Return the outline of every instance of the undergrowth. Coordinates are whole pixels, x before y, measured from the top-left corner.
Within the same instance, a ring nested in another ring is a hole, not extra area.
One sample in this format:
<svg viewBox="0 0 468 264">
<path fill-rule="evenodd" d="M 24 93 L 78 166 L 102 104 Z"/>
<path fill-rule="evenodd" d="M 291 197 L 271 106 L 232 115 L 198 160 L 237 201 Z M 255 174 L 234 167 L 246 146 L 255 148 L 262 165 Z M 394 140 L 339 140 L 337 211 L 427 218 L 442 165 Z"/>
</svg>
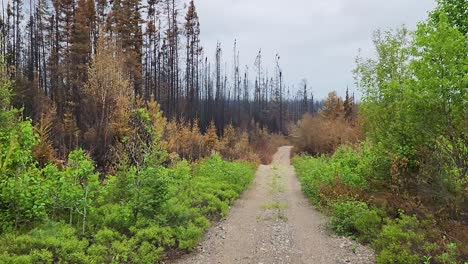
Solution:
<svg viewBox="0 0 468 264">
<path fill-rule="evenodd" d="M 440 226 L 432 215 L 408 215 L 403 211 L 393 207 L 390 200 L 385 207 L 379 203 L 375 203 L 374 194 L 382 191 L 375 184 L 375 176 L 369 173 L 375 161 L 371 152 L 364 144 L 359 151 L 347 146 L 340 147 L 333 156 L 326 156 L 314 157 L 303 155 L 294 157 L 293 162 L 304 192 L 314 205 L 331 215 L 329 226 L 336 232 L 341 235 L 349 236 L 363 243 L 367 243 L 376 250 L 376 263 L 464 263 L 460 249 L 464 242 L 452 241 L 445 236 Z"/>
<path fill-rule="evenodd" d="M 0 235 L 0 263 L 154 263 L 161 260 L 172 250 L 191 250 L 197 245 L 206 229 L 210 226 L 210 222 L 226 216 L 229 211 L 230 205 L 247 187 L 253 179 L 255 165 L 244 162 L 231 162 L 222 160 L 219 155 L 215 154 L 191 166 L 188 162 L 182 161 L 168 169 L 162 167 L 151 172 L 154 179 L 161 179 L 153 183 L 160 185 L 159 192 L 146 196 L 141 206 L 157 205 L 157 210 L 141 208 L 138 218 L 134 217 L 134 198 L 127 200 L 128 191 L 136 191 L 128 185 L 121 185 L 128 182 L 129 172 L 121 173 L 107 181 L 96 194 L 95 207 L 90 210 L 88 232 L 84 235 L 73 226 L 63 221 L 56 221 L 50 219 L 28 232 L 11 232 Z M 140 195 L 146 195 L 144 191 Z M 155 198 L 161 199 L 155 202 Z M 115 194 L 120 192 L 120 196 Z"/>
</svg>

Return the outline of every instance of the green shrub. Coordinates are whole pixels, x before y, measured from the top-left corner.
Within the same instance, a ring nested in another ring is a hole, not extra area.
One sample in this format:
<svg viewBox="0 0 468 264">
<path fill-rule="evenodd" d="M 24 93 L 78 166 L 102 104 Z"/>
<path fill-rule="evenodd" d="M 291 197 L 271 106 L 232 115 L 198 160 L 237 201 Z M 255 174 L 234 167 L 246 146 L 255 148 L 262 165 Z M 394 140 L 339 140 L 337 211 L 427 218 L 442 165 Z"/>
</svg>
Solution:
<svg viewBox="0 0 468 264">
<path fill-rule="evenodd" d="M 190 223 L 186 226 L 181 226 L 177 228 L 177 232 L 178 248 L 184 250 L 191 250 L 197 245 L 201 238 L 204 230 L 202 228 L 198 227 L 192 223 Z"/>
<path fill-rule="evenodd" d="M 216 154 L 193 165 L 183 160 L 169 168 L 147 165 L 138 169 L 134 166 L 122 165 L 116 176 L 110 178 L 102 185 L 97 184 L 97 175 L 94 171 L 94 166 L 83 151 L 74 151 L 70 156 L 70 162 L 63 170 L 52 165 L 44 167 L 43 174 L 50 182 L 51 196 L 46 206 L 50 207 L 51 215 L 56 222 L 48 222 L 29 231 L 27 229 L 6 233 L 0 236 L 0 263 L 156 263 L 164 258 L 166 251 L 177 249 L 187 251 L 192 250 L 198 243 L 212 220 L 224 217 L 228 214 L 231 203 L 244 191 L 253 179 L 255 167 L 249 163 L 224 161 Z M 91 175 L 93 179 L 91 190 L 89 176 Z M 67 221 L 71 225 L 57 221 Z M 74 230 L 79 227 L 79 234 Z M 45 193 L 49 190 L 40 190 Z"/>
<path fill-rule="evenodd" d="M 94 263 L 109 263 L 117 259 L 118 259 L 118 255 L 117 250 L 115 247 L 116 243 L 124 240 L 125 236 L 116 231 L 109 229 L 105 228 L 98 231 L 93 238 L 94 242 L 88 249 L 87 252 L 90 257 L 90 260 Z"/>
<path fill-rule="evenodd" d="M 301 183 L 302 189 L 307 196 L 311 199 L 313 203 L 319 205 L 321 201 L 319 200 L 320 189 L 323 184 L 331 184 L 333 179 L 333 174 L 332 174 L 325 157 L 321 157 L 315 158 L 308 156 L 303 155 L 294 157 L 292 161 L 296 171 Z"/>
<path fill-rule="evenodd" d="M 249 185 L 253 177 L 253 172 L 254 170 L 253 165 L 245 162 L 234 162 L 224 161 L 219 154 L 214 154 L 209 158 L 201 162 L 197 168 L 195 169 L 195 173 L 197 177 L 205 178 L 211 181 L 222 182 L 228 183 L 233 190 L 234 191 L 239 194 Z"/>
<path fill-rule="evenodd" d="M 380 231 L 382 224 L 382 212 L 373 208 L 369 208 L 366 203 L 357 201 L 346 201 L 344 202 L 339 202 L 334 204 L 331 212 L 332 216 L 330 224 L 335 231 L 341 235 L 354 236 L 359 240 L 363 242 L 370 242 L 374 238 L 375 238 Z"/>
<path fill-rule="evenodd" d="M 164 256 L 164 250 L 167 246 L 167 248 L 175 246 L 174 234 L 174 230 L 169 227 L 160 227 L 156 225 L 152 225 L 146 228 L 135 230 L 136 231 L 135 235 L 131 238 L 129 242 L 131 249 L 131 257 L 133 262 L 138 263 L 154 263 L 161 260 Z"/>
<path fill-rule="evenodd" d="M 458 247 L 456 243 L 450 243 L 446 245 L 446 251 L 439 256 L 436 257 L 436 260 L 444 264 L 455 264 L 457 263 Z"/>
<path fill-rule="evenodd" d="M 380 233 L 372 244 L 378 253 L 376 257 L 376 262 L 380 264 L 393 263 L 405 263 L 409 264 L 422 262 L 424 256 L 433 254 L 433 251 L 437 246 L 426 241 L 426 237 L 424 228 L 415 216 L 408 216 L 400 212 L 400 218 L 394 219 L 395 220 L 387 219 Z"/>
<path fill-rule="evenodd" d="M 156 247 L 156 246 L 146 241 L 143 241 L 135 250 L 131 252 L 132 260 L 133 263 L 139 263 L 143 264 L 148 263 L 156 263 L 161 260 L 164 255 L 164 249 L 160 247 Z"/>
<path fill-rule="evenodd" d="M 365 168 L 361 167 L 363 155 L 352 148 L 348 146 L 344 145 L 339 147 L 330 160 L 331 167 L 344 183 L 352 187 L 364 188 L 367 187 L 367 181 L 364 176 L 366 175 L 361 171 Z"/>
<path fill-rule="evenodd" d="M 381 212 L 375 209 L 368 209 L 360 212 L 360 214 L 356 215 L 356 218 L 354 222 L 354 226 L 358 234 L 358 240 L 365 242 L 370 242 L 376 237 L 380 230 L 382 222 Z"/>
<path fill-rule="evenodd" d="M 7 253 L 3 253 L 1 254 L 0 255 L 0 263 L 9 264 L 31 264 L 33 263 L 32 259 L 30 255 L 21 255 L 19 256 L 15 255 L 11 255 Z M 53 263 L 51 262 L 43 262 L 46 263 Z"/>
<path fill-rule="evenodd" d="M 94 223 L 97 229 L 104 227 L 117 230 L 121 232 L 124 232 L 130 228 L 133 222 L 132 210 L 128 205 L 124 204 L 110 204 L 110 203 L 102 206 L 93 211 L 93 212 L 90 216 L 90 220 Z"/>
<path fill-rule="evenodd" d="M 50 222 L 33 230 L 27 234 L 16 236 L 12 233 L 6 234 L 0 237 L 0 252 L 4 252 L 2 256 L 7 264 L 10 260 L 14 263 L 19 262 L 30 263 L 47 262 L 52 258 L 54 262 L 73 263 L 88 263 L 88 258 L 85 253 L 85 250 L 88 246 L 88 241 L 84 240 L 79 240 L 76 235 L 76 231 L 68 225 Z"/>
<path fill-rule="evenodd" d="M 31 258 L 31 262 L 34 263 L 40 264 L 41 263 L 53 263 L 53 253 L 45 249 L 37 250 L 38 249 L 33 249 L 30 254 Z"/>
<path fill-rule="evenodd" d="M 293 164 L 300 180 L 303 191 L 311 200 L 315 204 L 321 206 L 326 205 L 332 201 L 353 198 L 347 196 L 352 196 L 368 187 L 368 183 L 366 178 L 368 166 L 363 166 L 362 162 L 363 154 L 360 153 L 348 146 L 340 146 L 333 156 L 329 157 L 325 156 L 315 157 L 305 155 L 293 157 Z"/>
</svg>

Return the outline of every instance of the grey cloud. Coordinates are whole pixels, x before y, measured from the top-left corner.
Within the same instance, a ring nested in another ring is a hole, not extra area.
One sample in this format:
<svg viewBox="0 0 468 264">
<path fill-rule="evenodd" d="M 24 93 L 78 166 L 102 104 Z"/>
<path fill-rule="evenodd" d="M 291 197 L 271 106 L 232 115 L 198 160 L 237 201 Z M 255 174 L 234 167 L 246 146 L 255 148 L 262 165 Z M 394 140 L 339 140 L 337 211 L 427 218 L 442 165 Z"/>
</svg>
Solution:
<svg viewBox="0 0 468 264">
<path fill-rule="evenodd" d="M 255 57 L 260 47 L 265 58 L 265 63 L 272 65 L 276 53 L 281 54 L 281 62 L 288 84 L 297 85 L 303 77 L 308 79 L 316 97 L 323 98 L 330 90 L 337 90 L 342 96 L 348 84 L 351 89 L 355 89 L 351 71 L 354 66 L 354 60 L 361 48 L 364 54 L 372 54 L 372 32 L 377 29 L 390 29 L 404 24 L 413 29 L 417 22 L 425 18 L 427 14 L 435 5 L 435 0 L 280 0 L 195 0 L 200 18 L 202 34 L 202 42 L 209 57 L 213 58 L 216 42 L 219 41 L 223 44 L 224 60 L 231 61 L 233 40 L 237 38 L 241 54 L 241 63 L 252 68 Z"/>
</svg>

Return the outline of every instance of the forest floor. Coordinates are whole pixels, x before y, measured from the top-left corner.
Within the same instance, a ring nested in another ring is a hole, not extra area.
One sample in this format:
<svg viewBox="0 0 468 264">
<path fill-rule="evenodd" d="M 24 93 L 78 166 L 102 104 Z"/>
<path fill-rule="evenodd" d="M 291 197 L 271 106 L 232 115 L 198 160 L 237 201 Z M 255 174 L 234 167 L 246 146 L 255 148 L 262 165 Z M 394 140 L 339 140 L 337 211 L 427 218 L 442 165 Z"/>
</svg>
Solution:
<svg viewBox="0 0 468 264">
<path fill-rule="evenodd" d="M 327 218 L 313 208 L 301 190 L 300 184 L 290 163 L 290 157 L 291 147 L 286 146 L 280 148 L 273 158 L 272 164 L 259 167 L 252 185 L 233 206 L 229 215 L 224 221 L 218 223 L 207 232 L 204 239 L 195 252 L 165 263 L 215 264 L 244 263 L 266 264 L 281 263 L 373 263 L 374 255 L 372 249 L 361 245 L 348 238 L 335 236 L 326 227 Z"/>
</svg>

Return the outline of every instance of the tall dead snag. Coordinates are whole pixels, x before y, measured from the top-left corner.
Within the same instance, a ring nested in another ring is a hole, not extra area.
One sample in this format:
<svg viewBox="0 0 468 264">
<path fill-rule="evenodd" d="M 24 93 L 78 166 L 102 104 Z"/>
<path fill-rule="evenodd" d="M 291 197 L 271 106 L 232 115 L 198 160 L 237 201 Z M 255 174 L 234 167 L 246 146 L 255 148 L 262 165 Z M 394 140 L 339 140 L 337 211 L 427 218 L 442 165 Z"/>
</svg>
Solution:
<svg viewBox="0 0 468 264">
<path fill-rule="evenodd" d="M 185 22 L 186 50 L 186 103 L 185 115 L 189 120 L 191 126 L 193 127 L 195 118 L 197 118 L 198 110 L 198 96 L 199 92 L 198 79 L 198 57 L 200 54 L 200 41 L 199 37 L 200 33 L 200 25 L 198 15 L 193 0 L 189 4 L 188 11 L 185 18 Z"/>
<path fill-rule="evenodd" d="M 165 10 L 167 29 L 166 29 L 162 47 L 165 65 L 166 99 L 165 112 L 167 117 L 180 119 L 181 115 L 179 111 L 180 107 L 180 99 L 179 70 L 179 38 L 180 32 L 178 22 L 178 9 L 176 0 L 164 0 L 163 3 Z"/>
<path fill-rule="evenodd" d="M 306 113 L 308 111 L 309 105 L 308 94 L 307 85 L 307 80 L 305 79 L 303 79 L 301 84 L 303 88 L 302 100 L 302 104 L 300 112 L 302 113 Z"/>
<path fill-rule="evenodd" d="M 160 102 L 161 97 L 160 88 L 160 49 L 160 15 L 158 7 L 159 0 L 148 0 L 148 8 L 144 46 L 144 97 L 147 101 L 151 96 Z"/>
<path fill-rule="evenodd" d="M 234 109 L 236 116 L 234 120 L 234 122 L 237 126 L 241 126 L 242 120 L 242 106 L 241 99 L 243 96 L 242 82 L 241 78 L 240 67 L 240 53 L 238 50 L 237 44 L 237 40 L 235 40 L 233 52 L 233 58 L 234 62 L 233 71 L 233 77 L 234 95 L 235 105 Z"/>
<path fill-rule="evenodd" d="M 278 101 L 279 105 L 279 132 L 284 133 L 284 124 L 283 126 L 284 121 L 284 117 L 283 96 L 283 73 L 279 63 L 280 57 L 277 53 L 276 58 L 276 87 L 275 96 Z"/>
<path fill-rule="evenodd" d="M 225 86 L 223 85 L 222 72 L 221 66 L 222 54 L 221 43 L 217 43 L 216 55 L 215 76 L 216 76 L 215 107 L 215 123 L 217 130 L 218 135 L 222 135 L 224 129 L 225 111 Z"/>
<path fill-rule="evenodd" d="M 254 106 L 253 108 L 254 120 L 257 121 L 260 119 L 259 113 L 260 111 L 261 94 L 261 90 L 260 86 L 262 73 L 261 58 L 262 60 L 261 54 L 261 50 L 260 50 L 255 59 L 254 64 L 256 72 L 255 84 L 254 91 L 254 103 L 253 101 Z"/>
</svg>

